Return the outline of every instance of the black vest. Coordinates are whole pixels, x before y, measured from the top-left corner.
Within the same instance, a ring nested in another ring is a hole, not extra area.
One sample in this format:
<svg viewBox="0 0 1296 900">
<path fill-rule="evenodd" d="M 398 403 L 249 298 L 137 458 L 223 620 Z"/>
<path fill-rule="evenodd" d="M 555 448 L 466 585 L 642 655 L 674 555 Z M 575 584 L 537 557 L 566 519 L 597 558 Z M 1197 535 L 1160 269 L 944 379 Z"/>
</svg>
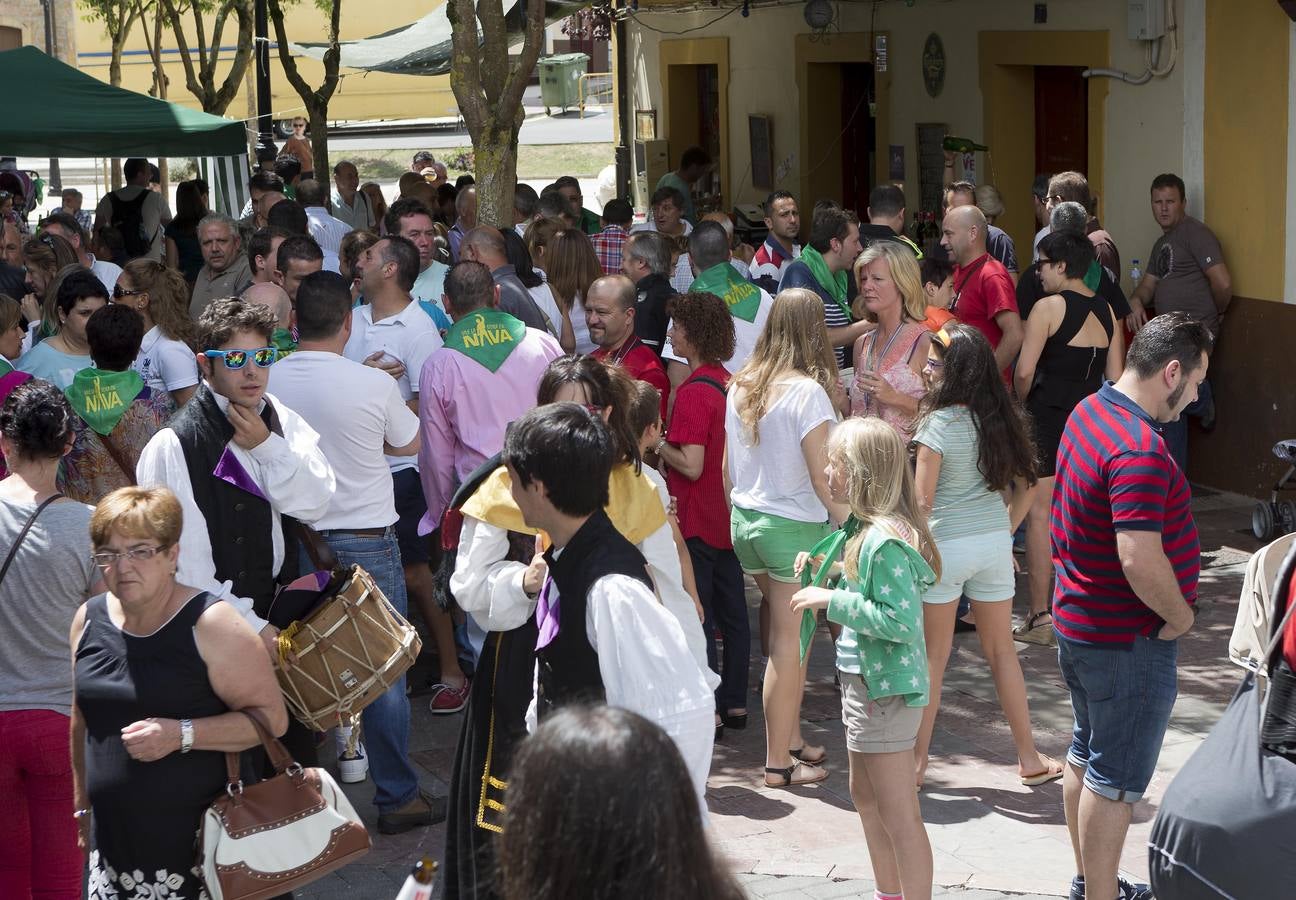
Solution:
<svg viewBox="0 0 1296 900">
<path fill-rule="evenodd" d="M 252 599 L 254 610 L 263 616 L 274 596 L 277 574 L 288 576 L 296 572 L 296 550 L 289 527 L 284 527 L 285 558 L 282 574 L 274 571 L 272 536 L 273 511 L 269 502 L 214 476 L 213 472 L 234 434 L 233 427 L 205 382 L 167 424 L 176 434 L 182 449 L 194 500 L 205 519 L 217 580 L 231 582 L 234 595 Z M 268 399 L 260 415 L 272 432 L 283 435 L 278 417 Z"/>
<path fill-rule="evenodd" d="M 542 716 L 560 706 L 575 702 L 596 702 L 606 699 L 597 653 L 589 642 L 586 625 L 588 592 L 599 579 L 609 575 L 622 574 L 639 580 L 652 591 L 653 587 L 643 554 L 617 530 L 603 511 L 599 510 L 579 529 L 555 560 L 552 547 L 545 553 L 550 575 L 559 594 L 560 628 L 553 640 L 537 653 L 538 673 L 537 712 Z"/>
</svg>

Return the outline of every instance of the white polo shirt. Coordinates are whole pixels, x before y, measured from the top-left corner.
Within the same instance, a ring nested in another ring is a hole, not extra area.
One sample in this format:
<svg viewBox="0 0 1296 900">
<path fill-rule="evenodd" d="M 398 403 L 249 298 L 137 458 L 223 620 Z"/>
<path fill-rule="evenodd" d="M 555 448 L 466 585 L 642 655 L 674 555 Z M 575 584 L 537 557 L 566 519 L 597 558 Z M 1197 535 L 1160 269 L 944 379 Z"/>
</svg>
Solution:
<svg viewBox="0 0 1296 900">
<path fill-rule="evenodd" d="M 372 306 L 366 303 L 352 310 L 352 331 L 344 349 L 344 357 L 362 364 L 367 357 L 380 350 L 397 359 L 404 365 L 406 372 L 397 382 L 402 400 L 407 402 L 416 397 L 420 374 L 427 358 L 444 344 L 441 335 L 430 318 L 416 302 L 411 301 L 400 313 L 374 322 Z M 387 457 L 391 472 L 411 468 L 417 469 L 417 458 L 411 457 Z"/>
<path fill-rule="evenodd" d="M 335 472 L 336 488 L 325 515 L 314 525 L 319 530 L 387 527 L 397 521 L 392 481 L 382 445 L 403 446 L 413 441 L 419 430 L 418 417 L 405 404 L 396 381 L 384 372 L 329 352 L 298 350 L 275 364 L 270 370 L 271 391 L 298 414 L 319 434 L 319 447 Z"/>
</svg>

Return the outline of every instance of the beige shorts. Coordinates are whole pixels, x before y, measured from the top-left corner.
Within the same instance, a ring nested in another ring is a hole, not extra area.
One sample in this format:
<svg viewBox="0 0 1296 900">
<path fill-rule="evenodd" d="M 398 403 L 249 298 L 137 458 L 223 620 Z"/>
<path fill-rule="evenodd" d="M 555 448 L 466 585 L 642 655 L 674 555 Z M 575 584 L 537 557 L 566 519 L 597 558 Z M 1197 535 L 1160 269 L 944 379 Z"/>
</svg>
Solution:
<svg viewBox="0 0 1296 900">
<path fill-rule="evenodd" d="M 893 696 L 874 701 L 869 699 L 866 684 L 861 676 L 840 671 L 842 695 L 842 719 L 845 729 L 848 750 L 861 753 L 890 753 L 914 749 L 922 719 L 923 707 L 907 707 L 904 696 Z"/>
</svg>

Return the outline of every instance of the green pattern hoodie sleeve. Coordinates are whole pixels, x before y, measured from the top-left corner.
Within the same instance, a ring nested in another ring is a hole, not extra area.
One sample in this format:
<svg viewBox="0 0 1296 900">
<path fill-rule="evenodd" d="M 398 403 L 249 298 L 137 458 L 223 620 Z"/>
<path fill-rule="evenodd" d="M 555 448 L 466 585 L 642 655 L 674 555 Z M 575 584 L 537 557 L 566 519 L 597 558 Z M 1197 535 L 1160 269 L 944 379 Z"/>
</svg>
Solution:
<svg viewBox="0 0 1296 900">
<path fill-rule="evenodd" d="M 897 643 L 909 643 L 921 632 L 923 591 L 935 581 L 932 571 L 920 554 L 908 544 L 894 536 L 880 536 L 876 527 L 866 539 L 861 549 L 859 580 L 833 592 L 827 611 L 827 618 L 870 638 Z"/>
</svg>

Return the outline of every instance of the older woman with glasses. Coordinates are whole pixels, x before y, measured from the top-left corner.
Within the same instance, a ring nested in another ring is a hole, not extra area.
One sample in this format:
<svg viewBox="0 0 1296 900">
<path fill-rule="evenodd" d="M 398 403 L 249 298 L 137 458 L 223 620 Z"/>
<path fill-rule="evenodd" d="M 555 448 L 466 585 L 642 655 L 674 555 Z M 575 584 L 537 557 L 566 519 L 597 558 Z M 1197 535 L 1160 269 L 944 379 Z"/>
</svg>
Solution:
<svg viewBox="0 0 1296 900">
<path fill-rule="evenodd" d="M 0 895 L 18 897 L 37 896 L 59 900 L 80 898 L 82 864 L 74 821 L 72 764 L 67 742 L 72 702 L 72 682 L 67 653 L 67 633 L 78 606 L 97 588 L 98 579 L 90 562 L 89 507 L 62 497 L 56 485 L 60 462 L 72 444 L 74 415 L 62 393 L 49 382 L 30 380 L 14 388 L 0 408 L 0 449 L 11 472 L 0 484 L 0 610 L 5 614 L 0 634 L 0 797 Z"/>
<path fill-rule="evenodd" d="M 70 630 L 75 672 L 72 735 L 76 817 L 83 849 L 95 845 L 89 861 L 89 896 L 134 896 L 194 898 L 207 895 L 193 870 L 195 836 L 205 809 L 226 784 L 224 753 L 241 751 L 259 743 L 251 722 L 240 710 L 256 714 L 278 735 L 287 728 L 287 715 L 269 659 L 259 639 L 234 607 L 203 591 L 176 582 L 182 520 L 179 500 L 166 488 L 126 487 L 106 496 L 89 521 L 94 560 L 109 590 L 92 598 L 77 611 Z"/>
</svg>

